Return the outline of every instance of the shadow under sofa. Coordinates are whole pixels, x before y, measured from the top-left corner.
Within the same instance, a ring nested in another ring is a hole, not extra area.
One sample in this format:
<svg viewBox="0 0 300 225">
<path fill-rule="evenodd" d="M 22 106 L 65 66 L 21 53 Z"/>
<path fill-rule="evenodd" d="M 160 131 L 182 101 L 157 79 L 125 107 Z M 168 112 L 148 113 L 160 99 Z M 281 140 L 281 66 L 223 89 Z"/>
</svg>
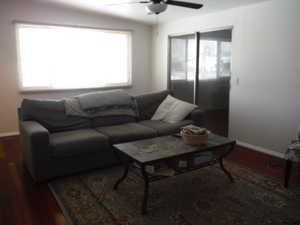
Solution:
<svg viewBox="0 0 300 225">
<path fill-rule="evenodd" d="M 161 121 L 150 120 L 156 110 L 170 92 L 167 90 L 158 92 L 140 95 L 134 97 L 137 106 L 138 114 L 138 118 L 124 117 L 117 117 L 113 116 L 104 118 L 86 119 L 65 116 L 63 101 L 53 101 L 43 100 L 31 102 L 26 106 L 33 112 L 34 116 L 29 114 L 23 105 L 19 110 L 19 121 L 21 141 L 21 147 L 25 164 L 29 171 L 35 182 L 41 182 L 54 178 L 96 168 L 102 168 L 112 166 L 118 163 L 112 150 L 112 145 L 115 144 L 172 134 L 180 131 L 180 127 L 190 124 L 203 125 L 203 111 L 197 108 L 190 113 L 183 121 L 176 123 L 169 123 Z"/>
</svg>

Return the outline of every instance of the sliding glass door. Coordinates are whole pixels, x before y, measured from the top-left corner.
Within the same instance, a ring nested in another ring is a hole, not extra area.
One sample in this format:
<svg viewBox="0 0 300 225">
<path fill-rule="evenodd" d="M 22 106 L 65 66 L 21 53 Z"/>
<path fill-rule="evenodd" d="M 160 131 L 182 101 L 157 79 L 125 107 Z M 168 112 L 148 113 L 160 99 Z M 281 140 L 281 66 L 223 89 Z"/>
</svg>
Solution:
<svg viewBox="0 0 300 225">
<path fill-rule="evenodd" d="M 199 46 L 199 67 L 198 84 L 196 102 L 206 113 L 206 126 L 215 133 L 226 136 L 228 135 L 229 106 L 230 94 L 231 59 L 231 29 L 204 33 L 200 33 Z"/>
<path fill-rule="evenodd" d="M 179 36 L 169 37 L 169 89 L 171 89 L 175 97 L 198 105 L 207 112 L 208 119 L 218 121 L 218 128 L 211 128 L 217 133 L 227 136 L 228 124 L 229 100 L 231 68 L 231 37 L 232 29 L 223 30 Z"/>
<path fill-rule="evenodd" d="M 230 74 L 231 76 L 231 30 L 222 30 L 218 31 L 203 33 L 200 34 L 199 45 L 199 63 L 198 86 L 196 99 L 196 103 L 201 106 L 205 109 L 210 110 L 226 109 L 229 108 Z"/>
</svg>

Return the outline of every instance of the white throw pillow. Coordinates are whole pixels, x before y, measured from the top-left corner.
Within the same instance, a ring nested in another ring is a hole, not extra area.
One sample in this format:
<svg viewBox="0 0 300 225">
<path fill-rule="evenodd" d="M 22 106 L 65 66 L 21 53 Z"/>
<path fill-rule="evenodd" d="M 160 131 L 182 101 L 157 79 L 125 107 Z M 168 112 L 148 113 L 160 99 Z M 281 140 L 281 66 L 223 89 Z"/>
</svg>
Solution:
<svg viewBox="0 0 300 225">
<path fill-rule="evenodd" d="M 169 95 L 164 99 L 164 100 L 159 106 L 155 112 L 151 120 L 163 120 L 169 112 L 170 108 L 174 105 L 176 99 Z"/>
<path fill-rule="evenodd" d="M 151 119 L 152 120 L 160 120 L 171 123 L 175 123 L 181 121 L 191 112 L 197 107 L 196 105 L 188 103 L 189 102 L 182 101 L 173 97 L 169 94 L 166 98 L 160 105 L 156 111 Z"/>
</svg>

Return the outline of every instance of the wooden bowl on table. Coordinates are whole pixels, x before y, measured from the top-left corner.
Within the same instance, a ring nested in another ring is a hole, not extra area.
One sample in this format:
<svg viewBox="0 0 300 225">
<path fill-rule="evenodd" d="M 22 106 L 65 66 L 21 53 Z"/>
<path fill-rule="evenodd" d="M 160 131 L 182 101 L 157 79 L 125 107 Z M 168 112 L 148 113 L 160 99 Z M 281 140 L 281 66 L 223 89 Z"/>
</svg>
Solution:
<svg viewBox="0 0 300 225">
<path fill-rule="evenodd" d="M 185 144 L 196 145 L 202 145 L 207 144 L 208 140 L 208 132 L 206 132 L 203 134 L 192 134 L 187 132 L 183 132 L 183 130 L 181 133 L 182 139 Z"/>
</svg>

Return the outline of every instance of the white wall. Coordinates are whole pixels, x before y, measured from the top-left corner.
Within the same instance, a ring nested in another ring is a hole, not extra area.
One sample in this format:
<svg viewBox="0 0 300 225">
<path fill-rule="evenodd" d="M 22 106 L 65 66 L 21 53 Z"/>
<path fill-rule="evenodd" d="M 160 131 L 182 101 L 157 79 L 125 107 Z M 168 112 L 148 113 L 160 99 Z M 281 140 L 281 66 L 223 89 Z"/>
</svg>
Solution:
<svg viewBox="0 0 300 225">
<path fill-rule="evenodd" d="M 157 31 L 153 32 L 154 51 L 153 56 L 153 90 L 159 90 L 167 87 L 167 36 L 171 34 L 201 31 L 229 26 L 233 26 L 233 69 L 232 86 L 230 96 L 230 121 L 229 136 L 261 150 L 272 150 L 275 155 L 286 150 L 286 146 L 295 135 L 300 123 L 300 19 L 300 0 L 274 0 L 245 7 L 237 8 L 213 14 L 174 21 L 159 26 Z M 240 84 L 236 83 L 238 77 Z"/>
<path fill-rule="evenodd" d="M 42 93 L 30 94 L 20 94 L 18 90 L 17 60 L 15 34 L 14 26 L 12 22 L 15 20 L 40 23 L 57 24 L 74 25 L 103 28 L 120 29 L 128 29 L 133 30 L 133 83 L 133 87 L 128 90 L 130 93 L 137 94 L 151 90 L 151 64 L 152 28 L 148 25 L 143 24 L 126 20 L 109 17 L 93 13 L 51 5 L 44 3 L 37 3 L 30 0 L 1 0 L 0 3 L 0 104 L 0 136 L 4 134 L 17 131 L 17 119 L 16 110 L 23 97 L 32 98 L 59 98 L 74 95 L 82 92 L 81 91 L 71 92 Z"/>
</svg>

